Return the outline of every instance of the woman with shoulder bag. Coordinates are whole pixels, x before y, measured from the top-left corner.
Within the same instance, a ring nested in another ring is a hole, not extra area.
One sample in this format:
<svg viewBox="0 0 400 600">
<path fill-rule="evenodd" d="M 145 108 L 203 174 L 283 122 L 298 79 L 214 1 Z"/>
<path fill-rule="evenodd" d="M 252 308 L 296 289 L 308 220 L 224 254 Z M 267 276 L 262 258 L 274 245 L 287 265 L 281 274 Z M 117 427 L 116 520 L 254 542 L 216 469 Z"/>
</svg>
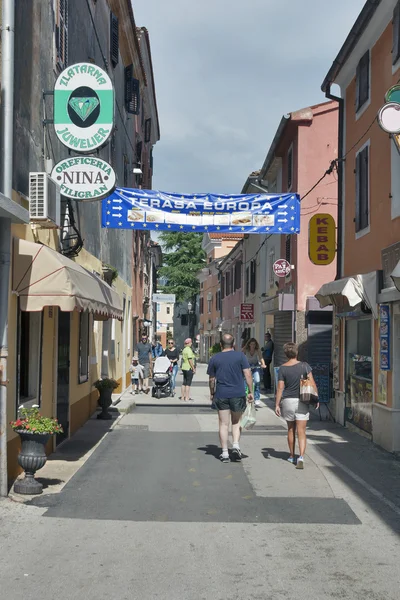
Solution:
<svg viewBox="0 0 400 600">
<path fill-rule="evenodd" d="M 277 416 L 282 416 L 287 421 L 288 429 L 288 443 L 290 455 L 288 461 L 293 464 L 296 464 L 296 468 L 300 469 L 304 469 L 304 456 L 306 448 L 306 428 L 309 417 L 309 406 L 312 402 L 318 409 L 319 405 L 317 399 L 318 394 L 317 387 L 314 380 L 311 367 L 308 363 L 298 361 L 298 347 L 294 342 L 288 342 L 283 348 L 288 361 L 279 368 L 278 377 L 278 386 L 276 394 L 276 404 L 275 411 Z M 298 440 L 300 454 L 296 463 L 295 456 L 296 432 Z M 313 399 L 316 399 L 316 403 L 313 403 Z M 306 402 L 302 402 L 303 397 Z"/>
</svg>

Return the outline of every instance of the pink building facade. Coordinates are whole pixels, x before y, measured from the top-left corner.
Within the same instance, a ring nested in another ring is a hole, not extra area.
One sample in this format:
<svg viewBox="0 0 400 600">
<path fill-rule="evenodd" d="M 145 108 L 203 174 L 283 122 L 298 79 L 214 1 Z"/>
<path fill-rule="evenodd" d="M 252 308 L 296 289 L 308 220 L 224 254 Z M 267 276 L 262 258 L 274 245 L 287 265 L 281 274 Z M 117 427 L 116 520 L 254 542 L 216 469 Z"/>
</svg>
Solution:
<svg viewBox="0 0 400 600">
<path fill-rule="evenodd" d="M 221 333 L 229 333 L 234 336 L 237 349 L 241 347 L 240 341 L 243 333 L 243 325 L 240 319 L 240 306 L 243 301 L 243 241 L 241 239 L 226 257 L 220 263 L 221 308 Z"/>
</svg>

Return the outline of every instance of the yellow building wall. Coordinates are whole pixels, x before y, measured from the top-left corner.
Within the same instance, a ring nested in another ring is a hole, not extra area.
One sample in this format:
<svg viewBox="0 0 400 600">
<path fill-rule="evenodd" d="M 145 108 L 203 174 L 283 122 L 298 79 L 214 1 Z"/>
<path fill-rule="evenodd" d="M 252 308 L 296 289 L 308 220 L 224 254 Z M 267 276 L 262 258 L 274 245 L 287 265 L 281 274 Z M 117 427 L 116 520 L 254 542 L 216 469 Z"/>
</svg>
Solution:
<svg viewBox="0 0 400 600">
<path fill-rule="evenodd" d="M 71 315 L 70 344 L 70 376 L 69 380 L 70 426 L 70 436 L 87 421 L 97 408 L 98 391 L 93 387 L 93 383 L 101 376 L 103 321 L 94 321 L 92 314 L 89 323 L 90 338 L 89 347 L 89 377 L 87 382 L 79 383 L 79 312 L 75 311 Z M 43 415 L 56 417 L 57 403 L 57 381 L 58 309 L 46 307 L 43 312 L 42 372 L 41 383 L 41 411 Z M 18 303 L 16 295 L 12 293 L 12 273 L 10 277 L 8 347 L 9 354 L 8 361 L 7 421 L 16 419 L 17 403 L 17 319 Z M 119 392 L 130 384 L 129 367 L 131 361 L 132 343 L 123 345 L 123 322 L 116 321 L 115 330 L 115 356 L 108 358 L 109 376 L 114 378 L 120 383 L 115 393 Z M 54 230 L 43 230 L 21 225 L 13 225 L 11 236 L 47 245 L 53 249 L 58 251 L 58 233 Z M 17 462 L 17 456 L 20 449 L 19 436 L 8 426 L 7 436 L 8 444 L 8 474 L 10 482 L 22 471 Z M 83 249 L 75 261 L 90 271 L 102 272 L 102 262 Z M 126 311 L 132 296 L 132 288 L 119 277 L 114 281 L 113 286 L 121 298 L 126 297 Z M 50 441 L 46 450 L 49 454 L 55 448 L 55 439 Z M 130 331 L 126 325 L 125 335 Z M 123 356 L 124 346 L 126 350 Z"/>
</svg>

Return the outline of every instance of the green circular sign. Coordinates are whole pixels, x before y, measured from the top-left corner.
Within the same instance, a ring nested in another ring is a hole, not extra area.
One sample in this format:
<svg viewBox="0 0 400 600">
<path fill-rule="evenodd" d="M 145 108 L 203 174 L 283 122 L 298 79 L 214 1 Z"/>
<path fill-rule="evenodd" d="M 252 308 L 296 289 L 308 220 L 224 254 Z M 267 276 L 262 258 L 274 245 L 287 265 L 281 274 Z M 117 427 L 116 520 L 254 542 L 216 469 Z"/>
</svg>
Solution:
<svg viewBox="0 0 400 600">
<path fill-rule="evenodd" d="M 388 90 L 385 96 L 385 103 L 394 102 L 400 103 L 400 85 L 395 85 Z"/>
<path fill-rule="evenodd" d="M 112 132 L 114 121 L 114 89 L 110 78 L 104 70 L 90 63 L 78 63 L 67 68 L 60 74 L 55 84 L 54 93 L 54 124 L 56 135 L 65 146 L 80 153 L 88 153 L 106 144 Z"/>
</svg>

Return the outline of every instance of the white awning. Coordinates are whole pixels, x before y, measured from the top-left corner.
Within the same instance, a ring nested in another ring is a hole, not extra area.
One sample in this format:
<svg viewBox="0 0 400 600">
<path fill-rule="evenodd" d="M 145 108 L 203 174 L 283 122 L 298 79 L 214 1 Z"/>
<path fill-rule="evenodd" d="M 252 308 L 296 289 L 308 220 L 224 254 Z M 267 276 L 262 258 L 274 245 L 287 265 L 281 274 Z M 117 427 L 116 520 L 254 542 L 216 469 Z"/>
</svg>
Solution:
<svg viewBox="0 0 400 600">
<path fill-rule="evenodd" d="M 339 311 L 345 312 L 350 311 L 363 302 L 370 308 L 375 319 L 378 318 L 377 298 L 378 290 L 378 282 L 377 271 L 374 272 L 341 279 L 324 284 L 315 295 L 319 302 L 321 307 L 332 305 L 336 306 Z"/>
<path fill-rule="evenodd" d="M 46 246 L 20 239 L 14 239 L 13 275 L 13 291 L 19 295 L 21 310 L 31 312 L 42 311 L 45 306 L 57 306 L 63 311 L 70 312 L 74 310 L 82 311 L 87 310 L 93 313 L 97 319 L 111 318 L 123 319 L 122 304 L 119 295 L 102 279 L 66 257 Z"/>
</svg>

